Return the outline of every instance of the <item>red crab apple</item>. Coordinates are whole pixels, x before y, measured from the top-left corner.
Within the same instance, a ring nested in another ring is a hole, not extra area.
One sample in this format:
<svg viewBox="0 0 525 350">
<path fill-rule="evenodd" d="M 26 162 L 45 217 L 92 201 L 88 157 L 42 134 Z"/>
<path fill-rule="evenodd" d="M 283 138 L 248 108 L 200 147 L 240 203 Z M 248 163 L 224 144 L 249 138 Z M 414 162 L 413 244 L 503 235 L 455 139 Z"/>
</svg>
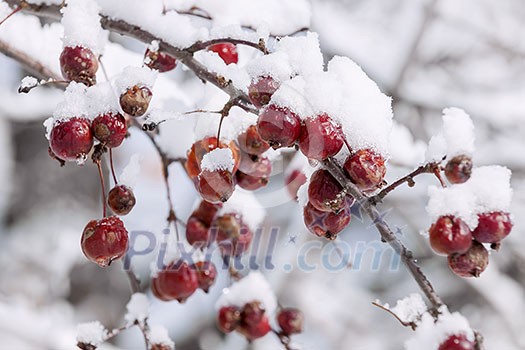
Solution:
<svg viewBox="0 0 525 350">
<path fill-rule="evenodd" d="M 218 314 L 217 323 L 219 329 L 224 333 L 230 333 L 234 331 L 240 325 L 241 315 L 241 311 L 238 307 L 234 306 L 225 306 L 220 309 Z"/>
<path fill-rule="evenodd" d="M 283 334 L 288 335 L 288 336 L 294 334 L 300 333 L 303 331 L 304 317 L 303 313 L 299 310 L 294 308 L 285 308 L 280 311 L 277 316 L 277 320 Z"/>
<path fill-rule="evenodd" d="M 319 169 L 312 174 L 308 188 L 308 197 L 312 206 L 321 211 L 332 212 L 336 213 L 341 210 L 342 210 L 345 204 L 345 192 L 339 183 L 327 170 Z"/>
<path fill-rule="evenodd" d="M 478 241 L 484 243 L 498 243 L 510 234 L 513 224 L 508 213 L 502 212 L 490 212 L 488 213 L 483 213 L 478 215 L 478 225 L 472 233 L 474 238 Z"/>
<path fill-rule="evenodd" d="M 160 300 L 176 300 L 182 303 L 194 293 L 199 286 L 197 272 L 186 263 L 179 260 L 172 263 L 167 266 L 162 270 L 158 272 L 157 276 L 152 279 L 152 284 L 155 284 L 156 292 L 161 296 Z"/>
<path fill-rule="evenodd" d="M 251 102 L 258 108 L 267 105 L 270 101 L 272 96 L 279 87 L 280 83 L 273 78 L 269 76 L 264 76 L 252 81 L 248 88 L 249 96 Z"/>
<path fill-rule="evenodd" d="M 487 249 L 480 243 L 473 241 L 472 245 L 468 251 L 463 254 L 453 254 L 448 256 L 448 264 L 452 271 L 457 275 L 461 277 L 479 277 L 481 273 L 485 270 L 489 262 L 489 255 Z"/>
<path fill-rule="evenodd" d="M 84 229 L 81 240 L 81 245 L 84 255 L 91 261 L 102 267 L 110 266 L 111 262 L 124 256 L 128 248 L 128 233 L 122 221 L 116 215 L 98 220 L 93 220 L 88 223 Z"/>
<path fill-rule="evenodd" d="M 68 46 L 64 47 L 59 59 L 62 74 L 65 79 L 78 82 L 83 83 L 87 86 L 91 86 L 96 84 L 96 73 L 98 69 L 98 59 L 89 48 L 81 46 Z"/>
<path fill-rule="evenodd" d="M 75 161 L 85 159 L 93 146 L 93 135 L 91 127 L 91 122 L 89 119 L 77 117 L 64 120 L 56 120 L 50 134 L 50 147 L 54 154 L 60 159 L 68 161 Z"/>
<path fill-rule="evenodd" d="M 136 201 L 134 194 L 131 188 L 127 186 L 123 185 L 117 185 L 111 189 L 108 194 L 108 204 L 112 211 L 116 214 L 120 216 L 126 215 L 132 210 L 135 205 Z"/>
<path fill-rule="evenodd" d="M 150 102 L 152 98 L 152 92 L 149 87 L 146 86 L 134 85 L 121 94 L 120 99 L 120 105 L 123 111 L 127 114 L 133 117 L 139 117 L 145 114 L 149 106 Z"/>
<path fill-rule="evenodd" d="M 241 151 L 246 153 L 252 155 L 258 156 L 267 151 L 271 147 L 268 143 L 262 139 L 257 130 L 256 125 L 251 125 L 245 132 L 241 133 L 238 137 L 238 144 Z"/>
<path fill-rule="evenodd" d="M 192 267 L 196 272 L 199 285 L 199 288 L 208 294 L 209 289 L 214 283 L 216 279 L 217 275 L 217 270 L 215 264 L 209 261 L 199 261 L 192 265 Z"/>
<path fill-rule="evenodd" d="M 157 70 L 161 73 L 166 72 L 173 70 L 176 66 L 176 61 L 174 57 L 170 55 L 160 51 L 155 51 L 147 49 L 145 53 L 145 64 L 151 69 Z"/>
<path fill-rule="evenodd" d="M 451 335 L 440 345 L 438 350 L 475 350 L 476 347 L 474 342 L 470 341 L 464 334 L 459 334 L 457 335 Z"/>
<path fill-rule="evenodd" d="M 106 146 L 111 148 L 115 148 L 121 145 L 127 134 L 127 126 L 125 118 L 119 113 L 107 112 L 109 113 L 102 114 L 96 117 L 93 121 L 92 126 L 94 137 Z"/>
<path fill-rule="evenodd" d="M 466 253 L 472 245 L 472 235 L 468 225 L 459 218 L 452 216 L 440 216 L 437 220 L 429 229 L 429 233 L 430 243 L 433 249 L 436 253 L 445 255 Z"/>
<path fill-rule="evenodd" d="M 324 237 L 330 240 L 334 240 L 337 236 L 351 221 L 351 216 L 350 207 L 342 209 L 338 214 L 331 212 L 321 211 L 317 209 L 309 202 L 304 208 L 303 211 L 304 222 L 309 231 L 319 237 Z"/>
<path fill-rule="evenodd" d="M 383 185 L 383 181 L 386 171 L 385 160 L 381 155 L 370 149 L 361 149 L 348 157 L 344 164 L 344 169 L 347 174 L 353 183 L 362 190 L 367 192 L 376 190 Z"/>
<path fill-rule="evenodd" d="M 276 149 L 282 147 L 288 147 L 293 146 L 299 137 L 301 128 L 301 122 L 298 116 L 288 108 L 274 105 L 268 105 L 259 116 L 257 124 L 257 129 L 261 138 L 269 143 L 271 147 Z"/>
<path fill-rule="evenodd" d="M 299 139 L 299 146 L 302 153 L 308 158 L 321 161 L 333 156 L 339 152 L 343 146 L 344 142 L 344 136 L 340 125 L 338 124 L 326 114 L 324 114 L 311 118 L 307 118 L 301 128 Z"/>
<path fill-rule="evenodd" d="M 453 158 L 446 164 L 445 169 L 445 175 L 450 182 L 454 184 L 458 184 L 466 182 L 471 177 L 473 165 L 471 158 L 465 155 L 461 155 Z"/>
<path fill-rule="evenodd" d="M 225 202 L 230 198 L 234 191 L 235 186 L 232 172 L 224 169 L 220 169 L 212 171 L 205 170 L 200 173 L 197 179 L 197 189 L 203 199 L 213 204 L 216 204 Z"/>
<path fill-rule="evenodd" d="M 238 63 L 238 56 L 237 49 L 235 45 L 231 43 L 217 43 L 219 44 L 215 44 L 208 47 L 208 50 L 217 53 L 224 62 L 224 63 L 228 65 L 234 63 Z"/>
</svg>

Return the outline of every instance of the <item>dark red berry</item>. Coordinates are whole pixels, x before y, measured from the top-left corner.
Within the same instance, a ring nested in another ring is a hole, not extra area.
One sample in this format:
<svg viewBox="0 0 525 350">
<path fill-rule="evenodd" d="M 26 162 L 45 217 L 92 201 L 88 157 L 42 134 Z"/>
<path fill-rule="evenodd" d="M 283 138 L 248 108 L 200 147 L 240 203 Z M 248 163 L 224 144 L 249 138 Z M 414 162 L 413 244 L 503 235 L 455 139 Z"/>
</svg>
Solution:
<svg viewBox="0 0 525 350">
<path fill-rule="evenodd" d="M 127 215 L 133 208 L 135 206 L 136 200 L 132 190 L 128 187 L 124 185 L 117 185 L 109 191 L 108 198 L 108 204 L 112 211 L 116 214 L 121 216 L 123 215 Z"/>
<path fill-rule="evenodd" d="M 146 65 L 151 69 L 159 71 L 160 73 L 167 72 L 173 70 L 176 66 L 176 62 L 175 58 L 170 55 L 160 51 L 154 51 L 147 49 L 145 53 L 145 58 L 144 60 Z"/>
<path fill-rule="evenodd" d="M 373 191 L 379 188 L 383 185 L 383 181 L 386 171 L 385 161 L 382 156 L 369 149 L 362 149 L 347 158 L 344 165 L 344 169 L 354 184 L 362 190 L 365 191 Z"/>
<path fill-rule="evenodd" d="M 111 262 L 124 256 L 128 248 L 128 233 L 122 221 L 116 215 L 98 220 L 93 220 L 88 223 L 84 229 L 82 236 L 81 243 L 82 250 L 85 256 L 91 261 L 102 267 L 110 266 Z"/>
<path fill-rule="evenodd" d="M 97 116 L 93 121 L 92 126 L 94 137 L 106 146 L 111 148 L 115 148 L 121 145 L 127 134 L 127 126 L 125 118 L 119 113 L 114 113 L 110 112 Z"/>
<path fill-rule="evenodd" d="M 209 246 L 210 242 L 209 233 L 209 226 L 208 226 L 196 217 L 190 216 L 187 222 L 186 227 L 186 238 L 189 244 L 194 246 L 198 246 L 202 248 Z"/>
<path fill-rule="evenodd" d="M 451 268 L 454 273 L 461 277 L 479 277 L 481 273 L 485 270 L 489 262 L 489 256 L 488 252 L 482 244 L 475 241 L 473 241 L 472 245 L 466 253 L 462 254 L 455 254 L 449 255 L 448 260 L 449 267 Z"/>
<path fill-rule="evenodd" d="M 319 169 L 312 174 L 308 188 L 308 195 L 310 203 L 318 210 L 329 212 L 330 211 L 336 213 L 345 207 L 345 192 L 339 183 L 327 170 Z"/>
<path fill-rule="evenodd" d="M 221 142 L 217 142 L 217 137 L 207 137 L 194 143 L 189 151 L 188 150 L 187 159 L 185 166 L 186 170 L 190 178 L 194 179 L 198 176 L 201 171 L 201 164 L 202 160 L 206 154 L 218 148 L 228 148 L 231 150 L 234 161 L 234 166 L 233 173 L 236 171 L 240 163 L 240 153 L 239 149 L 233 141 L 228 144 Z"/>
<path fill-rule="evenodd" d="M 223 255 L 230 256 L 239 256 L 248 250 L 253 234 L 246 224 L 245 225 L 237 214 L 224 214 L 215 218 L 212 224 L 211 229 L 214 233 L 219 246 Z"/>
<path fill-rule="evenodd" d="M 241 319 L 243 324 L 252 325 L 256 325 L 261 322 L 265 315 L 265 309 L 259 301 L 254 301 L 244 305 L 241 314 Z"/>
<path fill-rule="evenodd" d="M 235 45 L 230 43 L 218 43 L 220 44 L 215 44 L 208 47 L 208 50 L 217 53 L 221 58 L 224 62 L 224 63 L 228 65 L 234 63 L 238 63 L 238 56 L 237 49 Z"/>
<path fill-rule="evenodd" d="M 513 227 L 513 224 L 508 213 L 502 212 L 491 212 L 489 213 L 483 213 L 478 215 L 478 225 L 472 233 L 474 238 L 478 241 L 484 243 L 497 243 L 499 242 L 509 235 Z"/>
<path fill-rule="evenodd" d="M 268 143 L 262 139 L 257 130 L 257 126 L 251 125 L 245 132 L 241 133 L 238 137 L 238 142 L 240 150 L 248 154 L 258 156 L 267 151 L 271 147 Z"/>
<path fill-rule="evenodd" d="M 337 154 L 343 146 L 344 142 L 344 136 L 340 125 L 335 122 L 325 113 L 314 118 L 307 118 L 301 128 L 299 139 L 299 146 L 302 153 L 308 158 L 322 161 Z"/>
<path fill-rule="evenodd" d="M 299 310 L 294 308 L 287 308 L 283 309 L 278 313 L 277 318 L 278 323 L 282 331 L 282 333 L 288 336 L 294 334 L 300 333 L 303 331 L 304 317 L 303 313 Z"/>
<path fill-rule="evenodd" d="M 282 147 L 288 147 L 293 146 L 299 137 L 301 128 L 301 122 L 298 116 L 289 109 L 285 107 L 279 107 L 275 105 L 269 105 L 263 110 L 258 119 L 257 130 L 262 138 L 270 144 L 270 146 L 276 149 Z"/>
<path fill-rule="evenodd" d="M 265 315 L 260 322 L 252 325 L 243 323 L 239 326 L 237 330 L 242 334 L 250 341 L 252 341 L 263 337 L 271 331 L 271 327 L 268 319 Z"/>
<path fill-rule="evenodd" d="M 457 335 L 452 335 L 447 338 L 440 346 L 438 350 L 476 350 L 475 342 L 471 341 L 463 334 Z"/>
<path fill-rule="evenodd" d="M 200 220 L 208 227 L 211 225 L 214 218 L 217 212 L 222 206 L 221 204 L 213 204 L 206 201 L 201 201 L 199 205 L 192 214 L 192 215 Z"/>
<path fill-rule="evenodd" d="M 461 155 L 453 158 L 446 164 L 445 170 L 445 174 L 447 178 L 451 183 L 456 184 L 464 183 L 471 177 L 473 165 L 471 158 L 465 155 Z"/>
<path fill-rule="evenodd" d="M 139 117 L 145 114 L 149 106 L 149 104 L 152 98 L 152 93 L 150 89 L 145 86 L 141 86 L 136 85 L 126 90 L 120 97 L 120 105 L 123 111 L 129 115 L 133 117 Z"/>
<path fill-rule="evenodd" d="M 337 214 L 330 212 L 321 211 L 317 209 L 309 202 L 304 208 L 303 211 L 304 222 L 309 231 L 319 237 L 323 237 L 332 240 L 336 238 L 338 233 L 339 233 L 346 227 L 347 227 L 351 220 L 351 216 L 350 207 L 343 209 Z"/>
<path fill-rule="evenodd" d="M 189 266 L 186 262 L 176 261 L 165 267 L 163 270 L 159 271 L 157 276 L 152 279 L 152 284 L 155 284 L 158 294 L 164 297 L 164 299 L 171 300 L 176 300 L 182 303 L 195 292 L 199 285 L 196 271 Z"/>
<path fill-rule="evenodd" d="M 291 172 L 286 178 L 285 183 L 287 187 L 288 193 L 295 199 L 297 198 L 297 194 L 300 187 L 306 183 L 307 179 L 305 174 L 301 170 L 297 169 Z"/>
<path fill-rule="evenodd" d="M 159 288 L 159 281 L 157 278 L 153 278 L 151 281 L 151 290 L 153 295 L 158 299 L 164 301 L 171 301 L 171 299 L 167 296 L 163 294 Z"/>
<path fill-rule="evenodd" d="M 235 330 L 240 325 L 241 313 L 240 309 L 235 306 L 227 306 L 223 307 L 219 310 L 217 322 L 218 327 L 221 331 L 225 333 L 229 333 Z"/>
<path fill-rule="evenodd" d="M 448 255 L 456 253 L 461 254 L 466 253 L 472 244 L 472 235 L 468 226 L 461 219 L 451 216 L 442 216 L 433 224 L 429 230 L 430 244 L 434 251 L 439 254 Z"/>
<path fill-rule="evenodd" d="M 192 267 L 196 272 L 199 285 L 199 288 L 208 294 L 209 289 L 214 283 L 216 279 L 217 275 L 217 271 L 216 267 L 212 262 L 206 261 L 201 261 L 195 263 Z"/>
<path fill-rule="evenodd" d="M 258 108 L 267 105 L 270 101 L 273 95 L 280 85 L 276 80 L 269 76 L 264 76 L 252 81 L 248 88 L 249 96 L 251 102 Z"/>
<path fill-rule="evenodd" d="M 87 86 L 91 86 L 96 84 L 96 73 L 98 69 L 98 59 L 90 49 L 85 47 L 79 46 L 71 47 L 65 46 L 60 56 L 60 65 L 63 77 L 67 80 L 83 83 Z"/>
<path fill-rule="evenodd" d="M 255 161 L 247 154 L 243 154 L 241 158 L 241 164 L 238 171 L 235 173 L 237 183 L 241 188 L 252 191 L 259 189 L 267 185 L 272 171 L 272 165 L 268 158 L 262 157 L 257 157 Z"/>
<path fill-rule="evenodd" d="M 50 147 L 54 154 L 60 159 L 68 161 L 74 161 L 86 159 L 93 145 L 93 136 L 91 126 L 91 121 L 85 118 L 74 117 L 66 120 L 57 120 L 52 129 L 50 136 Z"/>
<path fill-rule="evenodd" d="M 231 172 L 227 170 L 220 170 L 212 171 L 204 170 L 199 175 L 197 179 L 197 188 L 203 199 L 211 203 L 221 203 L 225 202 L 230 198 L 234 191 L 235 186 L 233 176 Z"/>
</svg>

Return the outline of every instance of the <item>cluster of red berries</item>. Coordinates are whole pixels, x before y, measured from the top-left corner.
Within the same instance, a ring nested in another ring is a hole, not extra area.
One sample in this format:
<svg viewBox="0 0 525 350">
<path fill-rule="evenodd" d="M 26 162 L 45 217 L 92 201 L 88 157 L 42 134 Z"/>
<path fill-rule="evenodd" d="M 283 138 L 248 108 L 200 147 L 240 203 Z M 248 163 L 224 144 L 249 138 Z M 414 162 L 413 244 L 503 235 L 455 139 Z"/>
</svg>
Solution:
<svg viewBox="0 0 525 350">
<path fill-rule="evenodd" d="M 430 245 L 437 254 L 448 255 L 448 263 L 453 272 L 462 277 L 478 277 L 487 267 L 489 260 L 489 253 L 483 244 L 491 244 L 492 248 L 497 249 L 501 241 L 510 234 L 513 226 L 509 213 L 499 211 L 478 213 L 478 225 L 472 232 L 467 224 L 459 218 L 451 215 L 439 217 L 429 230 Z M 472 162 L 468 156 L 458 156 L 449 161 L 445 168 L 445 175 L 450 182 L 455 184 L 467 182 L 472 171 Z"/>
<path fill-rule="evenodd" d="M 163 301 L 169 301 L 176 300 L 181 303 L 188 299 L 198 288 L 207 293 L 216 280 L 217 274 L 217 270 L 214 264 L 209 261 L 200 261 L 191 265 L 181 260 L 177 260 L 166 266 L 152 279 L 151 284 L 152 293 L 159 299 Z"/>
<path fill-rule="evenodd" d="M 265 309 L 261 302 L 257 301 L 246 303 L 243 307 L 231 306 L 225 306 L 220 309 L 218 313 L 217 323 L 220 330 L 225 333 L 229 333 L 236 331 L 240 333 L 250 341 L 258 339 L 269 333 L 272 329 L 270 325 L 269 319 Z M 280 329 L 279 336 L 289 337 L 294 334 L 303 332 L 304 316 L 300 310 L 292 308 L 288 308 L 278 311 L 277 319 Z"/>
<path fill-rule="evenodd" d="M 444 342 L 440 344 L 438 350 L 475 350 L 476 346 L 475 342 L 469 340 L 465 334 L 456 334 L 448 337 Z"/>
</svg>

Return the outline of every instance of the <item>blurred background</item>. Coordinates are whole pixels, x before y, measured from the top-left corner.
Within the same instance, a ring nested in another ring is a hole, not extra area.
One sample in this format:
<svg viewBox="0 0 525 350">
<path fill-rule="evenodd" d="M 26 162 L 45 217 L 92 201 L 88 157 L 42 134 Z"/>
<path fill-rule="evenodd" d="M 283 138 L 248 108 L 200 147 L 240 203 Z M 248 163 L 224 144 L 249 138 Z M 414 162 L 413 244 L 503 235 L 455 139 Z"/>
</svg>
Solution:
<svg viewBox="0 0 525 350">
<path fill-rule="evenodd" d="M 510 350 L 525 349 L 525 245 L 524 241 L 525 179 L 525 59 L 525 3 L 521 0 L 311 0 L 312 30 L 318 32 L 326 61 L 336 54 L 355 59 L 386 94 L 392 96 L 397 131 L 409 146 L 395 144 L 387 178 L 389 182 L 414 169 L 427 141 L 441 126 L 441 109 L 451 106 L 464 108 L 472 117 L 476 126 L 476 165 L 501 164 L 513 170 L 514 197 L 512 207 L 516 227 L 499 251 L 491 254 L 489 267 L 479 279 L 460 279 L 448 270 L 446 259 L 433 255 L 423 234 L 430 224 L 425 211 L 427 185 L 436 183 L 432 177 L 421 177 L 413 189 L 402 188 L 389 197 L 382 208 L 390 209 L 387 220 L 402 233 L 402 240 L 411 248 L 437 290 L 453 311 L 461 311 L 485 337 L 487 349 Z M 100 214 L 100 191 L 96 168 L 92 164 L 60 166 L 47 155 L 48 144 L 42 124 L 60 100 L 61 92 L 48 88 L 37 89 L 27 96 L 15 94 L 21 78 L 28 74 L 14 61 L 0 54 L 0 268 L 0 349 L 74 349 L 77 323 L 99 320 L 108 328 L 120 327 L 130 291 L 121 263 L 102 270 L 82 257 L 79 237 L 86 223 Z M 312 239 L 303 226 L 300 207 L 284 195 L 283 168 L 291 158 L 289 154 L 279 159 L 269 187 L 255 194 L 267 211 L 264 228 L 281 227 L 274 258 L 278 269 L 264 272 L 283 305 L 301 308 L 306 314 L 306 332 L 294 340 L 303 349 L 400 350 L 411 332 L 386 313 L 371 305 L 375 299 L 391 303 L 419 289 L 403 267 L 390 269 L 390 248 L 376 244 L 380 238 L 369 222 L 356 220 L 339 236 L 353 251 L 361 241 L 386 254 L 379 269 L 372 266 L 373 254 L 365 254 L 361 266 L 332 273 L 320 268 L 312 272 L 282 270 L 283 262 L 295 266 L 300 247 Z M 179 350 L 280 349 L 271 335 L 250 345 L 236 333 L 225 337 L 215 328 L 215 302 L 230 281 L 223 275 L 208 295 L 199 292 L 183 305 L 152 300 L 150 323 L 166 325 Z M 125 221 L 128 230 L 149 230 L 160 237 L 168 210 L 158 155 L 142 131 L 131 130 L 131 137 L 115 152 L 117 173 L 121 173 L 133 153 L 142 155 L 141 172 L 135 190 L 137 205 Z M 178 110 L 187 110 L 192 104 L 214 106 L 215 87 L 204 86 L 180 66 L 160 83 L 173 97 L 164 104 Z M 186 220 L 198 196 L 178 163 L 170 166 L 172 191 L 178 216 Z M 140 332 L 133 328 L 100 349 L 144 349 Z M 140 64 L 144 46 L 130 40 L 111 37 L 125 49 L 112 48 L 133 64 Z M 133 267 L 147 289 L 152 254 L 133 260 Z M 166 124 L 161 131 L 165 148 L 183 141 L 174 136 L 182 131 Z M 106 63 L 109 73 L 122 69 L 114 61 Z M 242 48 L 241 60 L 248 60 L 253 51 Z M 312 251 L 309 258 L 319 262 L 319 251 Z M 290 243 L 290 236 L 297 236 L 297 244 Z"/>
</svg>

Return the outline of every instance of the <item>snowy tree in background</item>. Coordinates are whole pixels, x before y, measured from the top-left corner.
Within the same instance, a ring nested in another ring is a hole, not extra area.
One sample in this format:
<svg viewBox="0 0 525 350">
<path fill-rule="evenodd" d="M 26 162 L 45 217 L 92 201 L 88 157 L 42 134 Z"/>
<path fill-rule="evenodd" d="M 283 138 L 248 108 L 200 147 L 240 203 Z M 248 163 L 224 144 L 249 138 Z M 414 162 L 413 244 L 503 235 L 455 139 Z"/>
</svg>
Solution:
<svg viewBox="0 0 525 350">
<path fill-rule="evenodd" d="M 1 232 L 0 333 L 4 346 L 26 349 L 198 349 L 400 349 L 473 350 L 523 348 L 524 270 L 519 212 L 524 199 L 521 116 L 525 114 L 521 78 L 525 49 L 515 36 L 525 30 L 518 17 L 525 8 L 518 0 L 506 0 L 498 4 L 445 0 L 285 1 L 115 0 L 4 0 L 0 4 L 0 51 L 11 59 L 0 58 L 2 103 L 0 107 L 3 157 L 0 170 L 9 191 L 2 192 L 1 203 L 6 220 Z M 394 307 L 379 300 L 398 300 Z"/>
</svg>

